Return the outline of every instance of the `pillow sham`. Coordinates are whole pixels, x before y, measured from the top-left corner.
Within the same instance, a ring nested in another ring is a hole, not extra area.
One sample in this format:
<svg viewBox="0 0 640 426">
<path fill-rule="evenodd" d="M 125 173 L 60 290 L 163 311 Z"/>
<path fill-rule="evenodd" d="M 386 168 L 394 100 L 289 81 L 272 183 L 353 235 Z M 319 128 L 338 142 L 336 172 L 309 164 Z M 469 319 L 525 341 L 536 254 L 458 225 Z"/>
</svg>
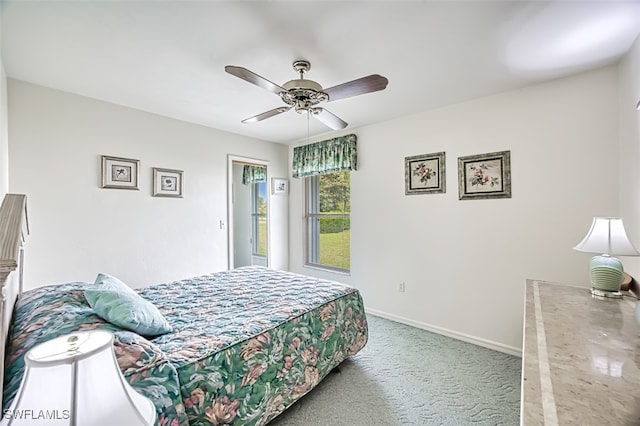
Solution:
<svg viewBox="0 0 640 426">
<path fill-rule="evenodd" d="M 97 315 L 114 325 L 137 333 L 146 337 L 155 336 L 172 331 L 172 327 L 155 305 L 141 297 L 138 293 L 116 278 L 105 274 L 99 274 L 96 280 L 97 288 L 84 290 L 84 294 L 89 304 Z"/>
</svg>

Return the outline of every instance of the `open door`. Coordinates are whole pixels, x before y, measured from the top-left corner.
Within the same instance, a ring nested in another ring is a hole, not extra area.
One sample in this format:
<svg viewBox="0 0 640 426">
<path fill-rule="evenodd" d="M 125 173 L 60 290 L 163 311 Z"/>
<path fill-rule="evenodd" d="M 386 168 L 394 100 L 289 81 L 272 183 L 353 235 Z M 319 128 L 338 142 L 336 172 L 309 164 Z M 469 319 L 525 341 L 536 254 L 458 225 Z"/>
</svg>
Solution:
<svg viewBox="0 0 640 426">
<path fill-rule="evenodd" d="M 229 164 L 229 192 L 230 196 L 229 205 L 229 268 L 252 265 L 269 266 L 269 240 L 268 177 L 268 170 L 266 161 L 236 157 L 230 157 Z"/>
</svg>

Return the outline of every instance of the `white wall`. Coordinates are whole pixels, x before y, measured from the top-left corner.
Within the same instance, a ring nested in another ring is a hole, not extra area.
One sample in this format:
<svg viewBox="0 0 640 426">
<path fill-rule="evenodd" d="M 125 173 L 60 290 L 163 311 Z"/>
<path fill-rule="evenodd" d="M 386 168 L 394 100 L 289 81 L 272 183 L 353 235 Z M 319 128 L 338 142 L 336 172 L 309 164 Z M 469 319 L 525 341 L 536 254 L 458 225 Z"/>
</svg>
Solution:
<svg viewBox="0 0 640 426">
<path fill-rule="evenodd" d="M 2 59 L 1 48 L 0 51 L 0 201 L 8 191 L 9 193 L 9 174 L 8 139 L 7 96 L 7 79 Z M 0 17 L 0 26 L 1 24 L 1 15 Z M 0 38 L 0 47 L 2 44 Z M 2 33 L 0 27 L 0 35 Z"/>
<path fill-rule="evenodd" d="M 522 325 L 525 279 L 530 278 L 587 286 L 589 255 L 571 250 L 589 229 L 593 215 L 614 215 L 618 213 L 617 76 L 615 66 L 592 72 L 350 131 L 358 135 L 358 171 L 352 174 L 351 276 L 323 273 L 303 267 L 303 189 L 301 180 L 292 179 L 290 207 L 290 264 L 293 271 L 337 279 L 360 288 L 367 309 L 416 325 L 513 353 L 519 353 L 522 340 Z M 457 157 L 503 150 L 511 150 L 512 199 L 458 200 Z M 404 195 L 404 156 L 446 151 L 446 194 Z M 406 282 L 406 293 L 400 293 L 397 288 L 400 281 Z"/>
<path fill-rule="evenodd" d="M 620 196 L 621 214 L 629 237 L 637 248 L 640 249 L 640 123 L 640 114 L 635 107 L 640 98 L 640 38 L 634 44 L 629 52 L 619 64 L 619 101 L 618 105 L 619 125 L 619 162 L 620 184 L 619 188 Z M 640 258 L 622 257 L 626 271 L 640 281 Z"/>
<path fill-rule="evenodd" d="M 4 67 L 0 60 L 0 198 L 1 200 L 8 191 L 9 193 L 9 158 L 8 135 L 8 122 L 7 87 L 7 79 Z"/>
<path fill-rule="evenodd" d="M 219 220 L 227 221 L 227 155 L 239 155 L 268 161 L 271 174 L 284 175 L 288 169 L 288 150 L 286 146 L 252 139 L 10 79 L 9 84 L 10 187 L 12 192 L 27 193 L 31 235 L 28 241 L 25 286 L 31 288 L 46 284 L 79 280 L 92 281 L 100 271 L 114 274 L 133 287 L 137 287 L 227 269 L 227 229 L 220 229 Z M 140 159 L 140 191 L 100 188 L 100 154 Z M 275 196 L 272 200 L 272 267 L 285 269 L 288 265 L 287 201 Z M 152 166 L 184 170 L 184 199 L 152 197 Z"/>
</svg>

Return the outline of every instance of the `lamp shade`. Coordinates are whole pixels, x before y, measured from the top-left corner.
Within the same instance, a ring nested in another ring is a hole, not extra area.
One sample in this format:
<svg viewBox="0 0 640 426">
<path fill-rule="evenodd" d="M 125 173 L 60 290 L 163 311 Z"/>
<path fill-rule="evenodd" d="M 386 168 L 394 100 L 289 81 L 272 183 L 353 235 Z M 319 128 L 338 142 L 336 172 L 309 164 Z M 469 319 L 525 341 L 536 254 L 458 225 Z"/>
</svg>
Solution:
<svg viewBox="0 0 640 426">
<path fill-rule="evenodd" d="M 578 251 L 611 255 L 639 256 L 640 253 L 633 245 L 628 238 L 625 231 L 622 219 L 614 217 L 594 217 L 590 230 L 580 243 L 573 248 Z"/>
<path fill-rule="evenodd" d="M 113 335 L 107 331 L 96 330 L 88 332 L 81 332 L 59 337 L 40 344 L 25 354 L 25 371 L 20 388 L 10 408 L 3 410 L 3 419 L 0 425 L 89 425 L 93 426 L 108 425 L 153 425 L 156 418 L 155 407 L 149 399 L 136 392 L 126 381 L 119 369 L 113 348 Z"/>
</svg>

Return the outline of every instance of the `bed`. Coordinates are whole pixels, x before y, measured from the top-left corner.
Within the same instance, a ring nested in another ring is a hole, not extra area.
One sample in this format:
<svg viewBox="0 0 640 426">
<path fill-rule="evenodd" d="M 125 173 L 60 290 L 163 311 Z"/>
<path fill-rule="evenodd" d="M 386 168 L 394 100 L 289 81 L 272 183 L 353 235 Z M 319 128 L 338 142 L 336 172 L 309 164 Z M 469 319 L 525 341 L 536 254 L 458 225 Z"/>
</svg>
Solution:
<svg viewBox="0 0 640 426">
<path fill-rule="evenodd" d="M 360 293 L 355 288 L 332 281 L 261 267 L 245 267 L 147 287 L 138 291 L 139 296 L 154 305 L 171 326 L 171 331 L 155 336 L 143 336 L 106 320 L 95 312 L 85 295 L 97 284 L 90 282 L 71 282 L 20 292 L 21 263 L 18 249 L 17 260 L 4 280 L 4 286 L 17 287 L 15 302 L 8 297 L 3 303 L 3 312 L 13 312 L 10 325 L 1 335 L 6 342 L 3 400 L 3 408 L 8 407 L 17 392 L 24 369 L 23 356 L 29 349 L 42 342 L 74 331 L 98 329 L 108 330 L 114 334 L 114 348 L 120 369 L 130 384 L 138 391 L 152 400 L 156 407 L 158 425 L 266 424 L 311 390 L 345 359 L 361 350 L 367 342 L 367 322 Z M 25 204 L 14 209 L 14 214 L 25 216 Z"/>
</svg>

